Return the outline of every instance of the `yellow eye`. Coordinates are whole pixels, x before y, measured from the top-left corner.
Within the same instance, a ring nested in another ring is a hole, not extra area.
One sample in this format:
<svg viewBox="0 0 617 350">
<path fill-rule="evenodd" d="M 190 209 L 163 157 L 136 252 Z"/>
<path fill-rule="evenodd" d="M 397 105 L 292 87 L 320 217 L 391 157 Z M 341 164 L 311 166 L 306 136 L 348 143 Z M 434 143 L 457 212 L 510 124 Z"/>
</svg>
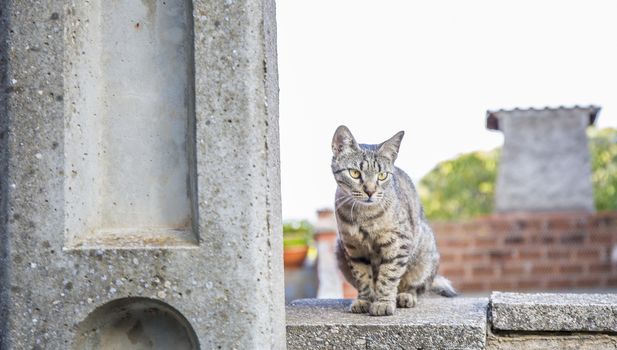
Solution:
<svg viewBox="0 0 617 350">
<path fill-rule="evenodd" d="M 387 179 L 388 175 L 388 173 L 383 173 L 383 172 L 378 174 L 378 180 L 383 181 Z"/>
<path fill-rule="evenodd" d="M 360 178 L 361 174 L 360 175 L 360 171 L 353 169 L 349 169 L 349 173 L 352 178 L 356 179 Z"/>
</svg>

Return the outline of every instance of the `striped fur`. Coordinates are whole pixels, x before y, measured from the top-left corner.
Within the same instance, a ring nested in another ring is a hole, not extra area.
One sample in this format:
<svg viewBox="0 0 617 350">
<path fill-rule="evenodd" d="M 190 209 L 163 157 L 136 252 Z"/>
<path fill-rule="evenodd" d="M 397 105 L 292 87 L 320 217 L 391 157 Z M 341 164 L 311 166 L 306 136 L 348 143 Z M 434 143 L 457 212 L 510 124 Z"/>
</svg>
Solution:
<svg viewBox="0 0 617 350">
<path fill-rule="evenodd" d="M 394 165 L 403 135 L 402 131 L 380 145 L 358 144 L 349 130 L 341 125 L 335 132 L 332 143 L 332 171 L 338 185 L 335 198 L 335 210 L 339 232 L 337 255 L 339 266 L 345 277 L 358 291 L 358 299 L 350 306 L 353 313 L 368 313 L 375 316 L 392 315 L 397 306 L 406 308 L 415 306 L 418 295 L 427 290 L 446 296 L 457 295 L 448 280 L 440 276 L 436 276 L 439 260 L 433 233 L 425 217 L 417 193 L 409 176 Z"/>
</svg>

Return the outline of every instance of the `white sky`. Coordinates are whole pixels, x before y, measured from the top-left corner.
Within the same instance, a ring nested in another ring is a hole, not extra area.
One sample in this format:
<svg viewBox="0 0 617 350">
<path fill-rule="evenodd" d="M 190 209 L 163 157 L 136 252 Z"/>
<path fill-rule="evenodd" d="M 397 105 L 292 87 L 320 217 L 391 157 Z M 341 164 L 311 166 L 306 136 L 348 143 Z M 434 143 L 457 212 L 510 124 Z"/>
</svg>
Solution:
<svg viewBox="0 0 617 350">
<path fill-rule="evenodd" d="M 439 162 L 465 152 L 491 149 L 503 144 L 502 134 L 484 129 L 486 109 L 596 104 L 602 107 L 597 123 L 598 127 L 617 126 L 617 0 L 541 1 L 450 1 L 278 0 L 277 7 L 280 92 L 280 116 L 283 219 L 315 219 L 315 209 L 332 206 L 335 186 L 330 170 L 332 134 L 338 125 L 346 124 L 360 143 L 380 143 L 402 129 L 406 132 L 396 164 L 417 181 Z"/>
</svg>

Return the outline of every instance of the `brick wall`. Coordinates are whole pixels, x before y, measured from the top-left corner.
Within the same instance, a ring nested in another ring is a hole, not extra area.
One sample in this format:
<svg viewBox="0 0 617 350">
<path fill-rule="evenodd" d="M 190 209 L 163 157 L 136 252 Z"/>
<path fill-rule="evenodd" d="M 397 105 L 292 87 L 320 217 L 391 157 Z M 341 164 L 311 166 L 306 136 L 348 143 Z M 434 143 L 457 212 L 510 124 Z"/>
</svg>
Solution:
<svg viewBox="0 0 617 350">
<path fill-rule="evenodd" d="M 497 214 L 465 222 L 433 222 L 432 227 L 435 232 L 441 256 L 440 273 L 449 278 L 457 289 L 463 292 L 501 290 L 541 290 L 583 288 L 603 288 L 617 286 L 617 252 L 612 252 L 617 243 L 617 212 L 593 214 L 577 213 L 551 213 Z"/>
</svg>

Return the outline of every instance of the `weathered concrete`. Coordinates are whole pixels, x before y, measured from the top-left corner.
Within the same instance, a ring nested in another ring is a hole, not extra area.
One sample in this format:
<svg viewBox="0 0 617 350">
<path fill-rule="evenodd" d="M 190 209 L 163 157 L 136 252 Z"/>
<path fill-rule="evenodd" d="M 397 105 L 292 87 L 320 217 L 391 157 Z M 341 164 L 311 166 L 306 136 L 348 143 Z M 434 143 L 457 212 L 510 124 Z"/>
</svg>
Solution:
<svg viewBox="0 0 617 350">
<path fill-rule="evenodd" d="M 590 158 L 585 130 L 587 126 L 594 122 L 600 108 L 594 107 L 575 107 L 571 108 L 520 109 L 492 111 L 487 112 L 487 123 L 489 128 L 501 130 L 504 134 L 504 143 L 498 175 L 495 204 L 498 212 L 555 210 L 575 210 L 594 211 Z"/>
<path fill-rule="evenodd" d="M 432 349 L 483 349 L 485 345 L 486 329 L 486 314 L 487 300 L 483 298 L 460 298 L 448 299 L 440 297 L 420 298 L 420 304 L 412 309 L 397 309 L 395 315 L 387 317 L 372 317 L 365 314 L 353 314 L 348 311 L 351 300 L 331 299 L 307 299 L 296 301 L 287 307 L 287 345 L 288 349 Z"/>
<path fill-rule="evenodd" d="M 505 331 L 530 331 L 534 332 L 561 331 L 608 332 L 617 332 L 617 294 L 534 294 L 493 292 L 490 298 L 490 313 L 493 330 Z"/>
<path fill-rule="evenodd" d="M 64 140 L 66 181 L 65 186 L 67 246 L 79 248 L 173 245 L 196 246 L 198 238 L 196 234 L 196 198 L 194 78 L 192 8 L 189 0 L 168 0 L 162 3 L 135 1 L 113 2 L 87 1 L 75 2 L 70 16 L 65 23 L 67 32 L 64 65 L 65 89 L 64 100 L 66 127 Z M 84 193 L 97 193 L 84 201 Z"/>
<path fill-rule="evenodd" d="M 81 327 L 84 331 L 77 335 L 73 348 L 78 349 L 88 350 L 95 349 L 159 349 L 192 350 L 198 349 L 198 343 L 197 338 L 188 321 L 174 309 L 165 304 L 155 300 L 138 298 L 128 298 L 115 301 L 95 310 L 83 323 Z"/>
<path fill-rule="evenodd" d="M 553 333 L 541 334 L 502 334 L 498 336 L 493 334 L 488 335 L 486 349 L 493 350 L 543 350 L 548 349 L 571 350 L 612 350 L 617 349 L 617 337 L 605 334 L 589 334 L 583 333 L 565 334 Z"/>
<path fill-rule="evenodd" d="M 68 101 L 64 60 L 72 46 L 68 29 L 81 19 L 73 1 L 49 0 L 40 2 L 2 1 L 2 35 L 9 36 L 0 71 L 3 72 L 0 123 L 0 235 L 0 336 L 2 349 L 69 349 L 80 345 L 72 343 L 87 331 L 85 320 L 110 302 L 129 297 L 141 297 L 161 301 L 187 319 L 202 349 L 283 348 L 285 343 L 284 320 L 278 129 L 274 3 L 270 0 L 192 1 L 195 86 L 195 109 L 187 118 L 194 118 L 195 131 L 192 136 L 188 125 L 185 142 L 194 141 L 195 184 L 186 187 L 195 189 L 193 203 L 196 207 L 194 235 L 200 238 L 195 244 L 173 247 L 163 242 L 152 242 L 148 248 L 103 244 L 97 249 L 76 249 L 65 234 L 66 218 L 72 209 L 66 206 L 67 156 L 70 152 L 65 142 L 69 123 L 65 106 Z M 83 200 L 88 202 L 101 194 L 96 192 L 82 192 Z M 141 1 L 156 11 L 161 2 Z M 98 0 L 89 2 L 96 8 L 109 3 Z M 126 149 L 127 155 L 136 156 L 137 148 Z M 125 23 L 128 30 L 135 30 L 135 23 Z M 142 167 L 141 161 L 134 161 L 134 168 Z"/>
<path fill-rule="evenodd" d="M 503 350 L 528 349 L 617 349 L 617 335 L 611 327 L 617 322 L 617 300 L 615 295 L 555 294 L 523 294 L 494 292 L 490 301 L 485 298 L 448 298 L 434 297 L 422 298 L 419 305 L 412 309 L 397 309 L 397 313 L 390 317 L 375 317 L 353 314 L 348 311 L 350 300 L 334 299 L 307 299 L 295 301 L 287 307 L 287 349 L 480 349 Z M 604 321 L 609 327 L 599 326 Z"/>
</svg>

